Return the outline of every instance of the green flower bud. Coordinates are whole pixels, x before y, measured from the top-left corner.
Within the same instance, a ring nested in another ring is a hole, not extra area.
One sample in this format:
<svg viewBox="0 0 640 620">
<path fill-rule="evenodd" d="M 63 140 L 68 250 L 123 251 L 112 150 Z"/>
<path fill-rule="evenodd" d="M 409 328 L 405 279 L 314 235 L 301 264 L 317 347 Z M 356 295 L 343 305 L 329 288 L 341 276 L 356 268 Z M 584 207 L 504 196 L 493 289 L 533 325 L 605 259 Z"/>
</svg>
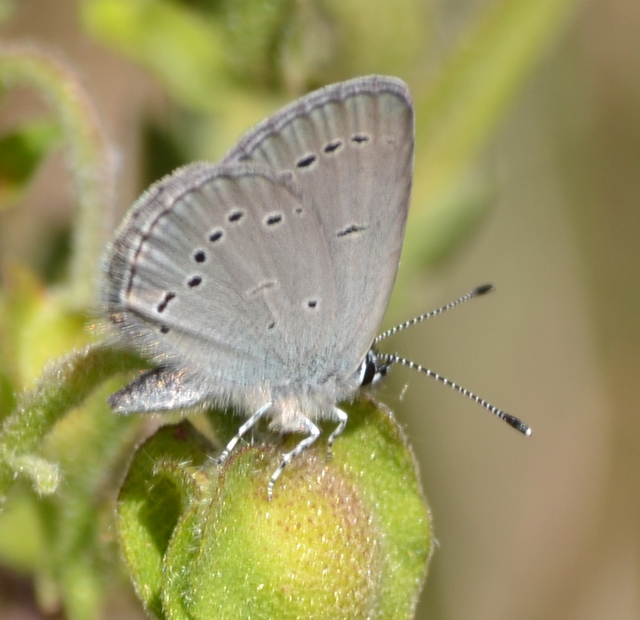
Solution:
<svg viewBox="0 0 640 620">
<path fill-rule="evenodd" d="M 431 549 L 430 516 L 421 491 L 414 458 L 394 418 L 387 412 L 365 401 L 350 406 L 348 428 L 335 444 L 333 461 L 326 463 L 326 442 L 320 441 L 290 463 L 276 484 L 272 502 L 267 499 L 267 482 L 284 454 L 299 437 L 287 437 L 282 445 L 256 444 L 235 449 L 222 467 L 215 465 L 215 453 L 206 439 L 188 422 L 162 428 L 138 450 L 120 494 L 118 509 L 120 539 L 136 590 L 146 607 L 161 619 L 174 619 L 303 618 L 316 619 L 411 618 L 422 585 Z"/>
</svg>

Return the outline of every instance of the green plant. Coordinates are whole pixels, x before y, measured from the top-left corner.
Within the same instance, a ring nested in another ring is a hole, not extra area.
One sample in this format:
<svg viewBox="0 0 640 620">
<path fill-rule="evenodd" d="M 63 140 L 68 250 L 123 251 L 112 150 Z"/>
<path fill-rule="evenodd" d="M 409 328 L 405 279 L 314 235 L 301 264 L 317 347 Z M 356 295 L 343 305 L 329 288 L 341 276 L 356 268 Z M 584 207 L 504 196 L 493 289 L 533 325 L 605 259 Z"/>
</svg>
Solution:
<svg viewBox="0 0 640 620">
<path fill-rule="evenodd" d="M 131 579 L 144 605 L 160 618 L 211 618 L 207 602 L 216 601 L 216 617 L 236 617 L 241 604 L 257 617 L 300 617 L 300 603 L 321 617 L 410 617 L 431 550 L 429 514 L 421 493 L 411 453 L 393 418 L 380 407 L 364 401 L 352 406 L 348 431 L 336 446 L 334 462 L 326 466 L 321 444 L 288 470 L 272 504 L 266 503 L 264 469 L 283 447 L 263 441 L 238 452 L 221 471 L 210 462 L 237 419 L 214 411 L 200 418 L 161 429 L 134 451 L 144 432 L 142 417 L 117 418 L 108 409 L 105 397 L 144 362 L 102 343 L 85 326 L 115 184 L 110 152 L 93 109 L 71 70 L 43 50 L 4 44 L 0 49 L 0 80 L 4 90 L 19 84 L 31 86 L 51 103 L 52 120 L 30 122 L 0 140 L 1 205 L 6 209 L 27 186 L 40 161 L 60 142 L 66 147 L 78 203 L 67 280 L 53 287 L 23 266 L 5 266 L 0 299 L 0 416 L 0 495 L 5 505 L 0 526 L 0 553 L 6 562 L 33 573 L 41 606 L 49 610 L 63 604 L 70 619 L 98 618 L 107 586 L 117 578 L 119 564 L 113 532 L 113 505 L 118 495 L 118 532 Z M 450 255 L 481 218 L 492 194 L 473 172 L 473 158 L 573 5 L 569 0 L 502 0 L 480 16 L 433 81 L 421 88 L 422 37 L 429 25 L 417 1 L 407 0 L 394 19 L 361 1 L 295 4 L 289 1 L 194 3 L 192 7 L 169 1 L 87 0 L 79 4 L 85 30 L 148 68 L 166 87 L 181 115 L 170 142 L 183 158 L 216 157 L 250 124 L 308 87 L 366 72 L 398 73 L 412 82 L 417 112 L 417 150 L 412 222 L 406 239 L 405 277 Z M 293 563 L 297 572 L 296 589 L 282 581 Z M 260 564 L 255 558 L 261 549 L 274 560 Z M 331 573 L 324 582 L 316 577 L 319 566 Z M 231 581 L 220 581 L 220 564 Z M 308 555 L 298 556 L 297 539 Z M 242 572 L 248 563 L 260 570 Z M 338 596 L 343 589 L 358 596 Z"/>
</svg>

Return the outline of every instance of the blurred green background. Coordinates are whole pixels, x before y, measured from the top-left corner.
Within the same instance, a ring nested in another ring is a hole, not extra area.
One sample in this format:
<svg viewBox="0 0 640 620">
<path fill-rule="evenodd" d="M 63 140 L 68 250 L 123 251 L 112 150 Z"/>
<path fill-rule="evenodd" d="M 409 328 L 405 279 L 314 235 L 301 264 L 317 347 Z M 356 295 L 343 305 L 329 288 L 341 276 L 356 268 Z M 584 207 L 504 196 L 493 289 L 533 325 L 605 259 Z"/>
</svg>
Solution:
<svg viewBox="0 0 640 620">
<path fill-rule="evenodd" d="M 417 108 L 416 186 L 398 284 L 385 325 L 390 325 L 441 304 L 488 280 L 498 286 L 495 294 L 399 336 L 385 346 L 452 379 L 531 424 L 533 438 L 522 438 L 472 403 L 406 369 L 397 368 L 378 394 L 405 426 L 419 460 L 439 542 L 417 615 L 417 619 L 635 619 L 640 617 L 639 523 L 640 425 L 638 392 L 640 361 L 640 4 L 635 0 L 485 2 L 481 0 L 323 1 L 216 1 L 20 0 L 0 3 L 0 46 L 27 42 L 50 53 L 77 75 L 99 117 L 117 177 L 116 195 L 103 202 L 114 207 L 97 234 L 103 237 L 146 184 L 183 161 L 220 157 L 242 131 L 284 103 L 322 84 L 370 72 L 397 74 L 410 84 Z M 0 261 L 24 263 L 50 281 L 60 281 L 78 199 L 63 153 L 57 148 L 23 181 L 18 172 L 0 187 Z M 4 92 L 0 116 L 2 134 L 46 113 L 48 107 L 32 89 L 21 87 Z M 38 618 L 27 582 L 8 567 L 0 570 L 0 618 Z M 134 600 L 127 596 L 110 604 L 108 617 L 141 617 Z M 35 142 L 48 151 L 56 132 L 46 127 Z M 99 243 L 85 254 L 95 258 Z"/>
</svg>

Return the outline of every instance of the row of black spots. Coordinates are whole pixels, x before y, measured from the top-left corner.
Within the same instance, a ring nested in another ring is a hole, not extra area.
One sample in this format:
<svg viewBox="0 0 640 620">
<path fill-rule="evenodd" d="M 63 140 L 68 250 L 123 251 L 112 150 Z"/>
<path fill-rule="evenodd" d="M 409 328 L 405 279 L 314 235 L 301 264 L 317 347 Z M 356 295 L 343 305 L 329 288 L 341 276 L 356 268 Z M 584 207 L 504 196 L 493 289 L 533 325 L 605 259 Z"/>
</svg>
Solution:
<svg viewBox="0 0 640 620">
<path fill-rule="evenodd" d="M 343 141 L 339 139 L 335 139 L 325 144 L 322 150 L 326 154 L 332 154 L 338 152 L 344 145 Z M 363 133 L 357 133 L 350 138 L 351 142 L 357 145 L 363 144 L 369 142 L 371 138 L 370 135 Z M 310 156 L 307 156 L 299 161 L 297 165 L 301 168 L 301 165 L 306 163 Z"/>
<path fill-rule="evenodd" d="M 168 305 L 172 300 L 176 298 L 176 294 L 172 292 L 166 292 L 162 301 L 158 304 L 157 309 L 157 313 L 163 313 L 166 309 Z M 190 277 L 186 284 L 191 288 L 199 286 L 202 282 L 202 277 L 197 275 Z M 165 325 L 160 325 L 160 333 L 165 334 L 169 332 L 169 327 Z"/>
<path fill-rule="evenodd" d="M 317 161 L 317 155 L 313 153 L 309 153 L 300 158 L 296 163 L 296 167 L 299 169 L 311 169 Z M 334 139 L 324 145 L 322 149 L 325 154 L 333 154 L 339 151 L 344 145 L 343 141 L 339 139 Z M 370 141 L 370 135 L 362 133 L 358 133 L 351 136 L 351 141 L 357 145 L 361 145 Z"/>
<path fill-rule="evenodd" d="M 335 139 L 325 144 L 323 148 L 323 152 L 327 154 L 335 153 L 341 149 L 344 145 L 342 139 Z M 370 141 L 371 137 L 369 134 L 363 133 L 356 133 L 351 137 L 350 141 L 356 144 L 362 144 Z"/>
<path fill-rule="evenodd" d="M 208 239 L 210 243 L 215 244 L 220 242 L 224 237 L 225 233 L 222 228 L 217 228 L 208 233 Z M 227 220 L 231 223 L 237 223 L 245 216 L 245 212 L 240 209 L 231 210 L 227 215 Z M 193 257 L 196 263 L 204 263 L 207 258 L 205 251 L 201 249 L 197 249 L 194 253 Z"/>
<path fill-rule="evenodd" d="M 318 159 L 317 155 L 314 153 L 309 153 L 298 159 L 295 166 L 299 169 L 311 169 Z M 343 141 L 339 139 L 335 139 L 325 144 L 322 150 L 326 154 L 332 154 L 339 150 L 343 145 Z"/>
<path fill-rule="evenodd" d="M 227 221 L 231 224 L 236 224 L 244 218 L 246 214 L 242 209 L 233 209 L 227 213 Z M 208 234 L 208 240 L 212 243 L 219 243 L 223 238 L 225 233 L 223 228 L 216 228 Z M 198 250 L 194 255 L 195 262 L 203 262 L 206 260 L 206 256 L 202 250 Z"/>
<path fill-rule="evenodd" d="M 296 161 L 296 168 L 301 169 L 311 169 L 318 159 L 317 155 L 313 153 L 308 153 Z M 342 140 L 334 140 L 324 145 L 322 150 L 326 154 L 332 154 L 339 150 L 343 145 Z"/>
</svg>

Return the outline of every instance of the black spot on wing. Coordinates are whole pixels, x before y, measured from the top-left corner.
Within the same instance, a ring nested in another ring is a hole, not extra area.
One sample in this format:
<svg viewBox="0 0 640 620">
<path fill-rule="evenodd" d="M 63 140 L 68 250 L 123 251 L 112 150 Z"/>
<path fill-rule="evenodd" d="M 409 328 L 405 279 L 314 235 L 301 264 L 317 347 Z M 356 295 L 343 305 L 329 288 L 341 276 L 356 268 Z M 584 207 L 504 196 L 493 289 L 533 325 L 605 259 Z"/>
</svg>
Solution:
<svg viewBox="0 0 640 620">
<path fill-rule="evenodd" d="M 325 145 L 323 148 L 324 153 L 329 154 L 333 153 L 340 149 L 343 145 L 343 142 L 340 140 L 333 140 Z"/>
<path fill-rule="evenodd" d="M 296 162 L 296 167 L 302 169 L 311 167 L 317 160 L 317 156 L 314 154 L 310 154 L 303 157 Z"/>
<path fill-rule="evenodd" d="M 244 213 L 241 209 L 237 209 L 232 211 L 227 215 L 227 220 L 232 223 L 234 223 L 240 221 L 244 215 Z"/>
<path fill-rule="evenodd" d="M 367 142 L 371 139 L 369 135 L 360 133 L 361 134 L 356 134 L 352 136 L 351 141 L 354 143 L 359 145 Z"/>
<path fill-rule="evenodd" d="M 268 227 L 274 226 L 281 223 L 283 220 L 283 215 L 280 213 L 273 213 L 275 214 L 270 214 L 265 217 L 264 222 Z"/>
<path fill-rule="evenodd" d="M 158 312 L 161 313 L 165 310 L 169 302 L 175 298 L 176 297 L 175 293 L 171 292 L 167 292 L 164 297 L 162 301 L 158 304 L 157 309 Z"/>
<path fill-rule="evenodd" d="M 369 226 L 363 225 L 351 224 L 337 233 L 337 237 L 344 237 L 365 231 Z"/>
</svg>

